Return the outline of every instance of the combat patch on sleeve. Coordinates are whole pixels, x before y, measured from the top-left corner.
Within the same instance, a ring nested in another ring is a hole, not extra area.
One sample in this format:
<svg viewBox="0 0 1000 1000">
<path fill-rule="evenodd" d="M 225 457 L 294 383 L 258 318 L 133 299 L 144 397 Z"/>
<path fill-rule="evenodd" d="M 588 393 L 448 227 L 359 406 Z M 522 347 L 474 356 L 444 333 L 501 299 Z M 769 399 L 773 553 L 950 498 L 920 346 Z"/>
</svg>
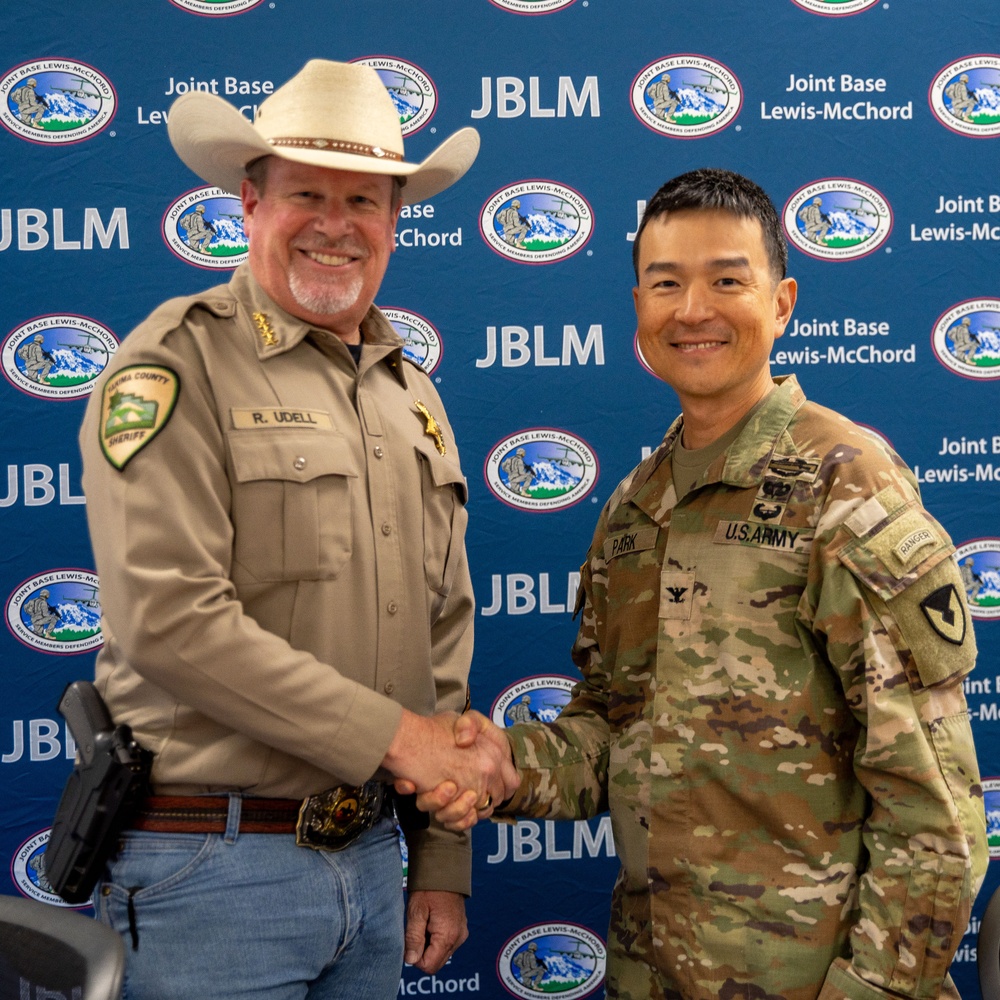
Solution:
<svg viewBox="0 0 1000 1000">
<path fill-rule="evenodd" d="M 921 685 L 928 687 L 952 678 L 966 676 L 974 667 L 976 656 L 976 644 L 967 609 L 960 592 L 961 582 L 954 559 L 945 559 L 910 586 L 888 601 L 886 607 L 899 628 L 906 646 L 911 652 Z"/>
<path fill-rule="evenodd" d="M 963 645 L 967 629 L 965 609 L 954 584 L 947 584 L 938 588 L 924 598 L 920 603 L 920 607 L 934 631 L 947 641 L 955 645 Z"/>
<path fill-rule="evenodd" d="M 167 423 L 173 411 L 179 394 L 180 384 L 179 375 L 169 368 L 153 365 L 137 365 L 124 368 L 108 380 L 103 391 L 99 432 L 101 449 L 111 465 L 120 470 L 160 432 Z"/>
</svg>

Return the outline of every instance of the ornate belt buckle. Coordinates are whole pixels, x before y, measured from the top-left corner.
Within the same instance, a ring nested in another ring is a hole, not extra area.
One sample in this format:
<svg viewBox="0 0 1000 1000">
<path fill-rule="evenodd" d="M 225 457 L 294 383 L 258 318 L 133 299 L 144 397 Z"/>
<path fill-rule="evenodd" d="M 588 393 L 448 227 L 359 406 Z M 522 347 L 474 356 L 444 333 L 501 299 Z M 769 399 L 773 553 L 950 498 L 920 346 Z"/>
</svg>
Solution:
<svg viewBox="0 0 1000 1000">
<path fill-rule="evenodd" d="M 296 844 L 316 850 L 336 852 L 345 849 L 364 832 L 372 827 L 382 810 L 383 788 L 380 782 L 370 781 L 359 787 L 340 785 L 303 800 L 296 827 Z"/>
</svg>

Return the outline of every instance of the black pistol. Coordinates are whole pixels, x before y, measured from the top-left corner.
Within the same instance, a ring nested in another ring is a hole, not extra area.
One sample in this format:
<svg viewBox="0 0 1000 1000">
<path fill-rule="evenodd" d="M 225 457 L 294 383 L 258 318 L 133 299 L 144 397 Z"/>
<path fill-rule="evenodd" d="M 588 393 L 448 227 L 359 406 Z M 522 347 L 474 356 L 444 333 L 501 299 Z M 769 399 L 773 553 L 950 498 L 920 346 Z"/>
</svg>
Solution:
<svg viewBox="0 0 1000 1000">
<path fill-rule="evenodd" d="M 60 800 L 44 856 L 44 874 L 56 893 L 69 904 L 87 903 L 107 860 L 114 852 L 120 832 L 133 815 L 148 790 L 148 779 L 153 755 L 134 740 L 129 725 L 114 725 L 105 703 L 91 682 L 77 681 L 67 685 L 57 708 L 66 720 L 78 749 L 76 762 Z"/>
</svg>

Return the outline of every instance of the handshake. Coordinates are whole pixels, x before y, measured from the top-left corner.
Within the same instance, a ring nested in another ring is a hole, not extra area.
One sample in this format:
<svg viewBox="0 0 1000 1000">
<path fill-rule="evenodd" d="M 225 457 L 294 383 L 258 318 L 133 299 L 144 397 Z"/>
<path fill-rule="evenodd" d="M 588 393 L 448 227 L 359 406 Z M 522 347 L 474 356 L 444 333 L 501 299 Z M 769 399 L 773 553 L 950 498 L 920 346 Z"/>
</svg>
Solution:
<svg viewBox="0 0 1000 1000">
<path fill-rule="evenodd" d="M 513 795 L 519 784 L 519 776 L 512 759 L 511 748 L 502 730 L 479 712 L 472 711 L 459 715 L 449 712 L 426 718 L 404 709 L 402 719 L 383 761 L 383 767 L 393 775 L 396 790 L 402 794 L 417 793 L 417 806 L 430 813 L 449 830 L 461 831 L 490 816 L 496 806 Z"/>
</svg>

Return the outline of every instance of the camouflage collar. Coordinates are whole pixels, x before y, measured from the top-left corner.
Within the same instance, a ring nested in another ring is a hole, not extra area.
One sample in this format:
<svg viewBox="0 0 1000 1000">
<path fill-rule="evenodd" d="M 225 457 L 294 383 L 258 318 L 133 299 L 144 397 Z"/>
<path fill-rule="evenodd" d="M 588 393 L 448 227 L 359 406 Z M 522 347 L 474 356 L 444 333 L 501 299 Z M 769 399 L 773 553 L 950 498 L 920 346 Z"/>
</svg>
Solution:
<svg viewBox="0 0 1000 1000">
<path fill-rule="evenodd" d="M 765 400 L 730 448 L 709 468 L 706 482 L 720 481 L 728 485 L 744 488 L 759 484 L 762 480 L 770 457 L 777 451 L 784 455 L 792 445 L 785 449 L 779 447 L 780 441 L 793 416 L 807 400 L 794 375 L 775 378 L 776 388 Z"/>
<path fill-rule="evenodd" d="M 704 484 L 720 482 L 739 488 L 747 488 L 762 482 L 769 459 L 778 447 L 791 418 L 807 400 L 794 375 L 775 377 L 776 388 L 765 400 L 736 440 L 725 453 L 715 460 L 706 472 Z M 666 459 L 668 464 L 659 478 L 663 484 L 662 495 L 650 499 L 654 506 L 660 507 L 668 489 L 672 489 L 672 477 L 669 466 L 669 455 L 683 427 L 683 419 L 680 415 L 674 420 L 661 443 L 636 469 L 630 481 L 623 487 L 622 501 L 633 501 L 640 490 Z"/>
</svg>

